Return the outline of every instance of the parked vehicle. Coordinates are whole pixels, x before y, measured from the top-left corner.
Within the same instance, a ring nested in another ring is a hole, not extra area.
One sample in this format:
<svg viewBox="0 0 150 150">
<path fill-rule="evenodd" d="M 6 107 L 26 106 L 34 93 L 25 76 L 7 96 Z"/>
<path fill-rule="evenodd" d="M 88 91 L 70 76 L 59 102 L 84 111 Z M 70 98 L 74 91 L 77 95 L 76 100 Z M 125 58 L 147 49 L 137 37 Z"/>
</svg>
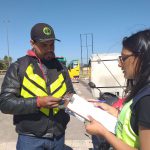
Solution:
<svg viewBox="0 0 150 150">
<path fill-rule="evenodd" d="M 90 80 L 89 85 L 91 89 L 93 97 L 114 107 L 118 109 L 121 109 L 123 102 L 123 95 L 126 86 L 126 82 L 124 78 L 124 76 L 121 69 L 118 66 L 118 61 L 119 53 L 108 53 L 106 54 L 92 54 L 92 56 L 90 58 Z M 108 150 L 113 149 L 109 143 L 103 138 L 102 137 L 92 136 L 93 145 L 95 150 L 99 149 L 100 150 Z"/>
<path fill-rule="evenodd" d="M 56 57 L 57 60 L 66 66 L 67 61 L 65 57 L 61 56 L 62 57 Z"/>
<path fill-rule="evenodd" d="M 99 102 L 103 102 L 108 104 L 118 109 L 121 109 L 122 108 L 124 99 L 123 98 L 119 98 L 118 96 L 113 94 L 113 93 L 106 92 L 102 93 L 100 89 L 96 87 L 96 86 L 93 82 L 89 82 L 88 84 L 90 87 L 90 88 L 94 89 L 96 88 L 99 92 L 99 96 L 98 98 Z M 92 139 L 94 150 L 113 150 L 113 147 L 102 137 L 96 136 L 92 136 Z"/>
<path fill-rule="evenodd" d="M 99 96 L 99 91 L 96 89 L 98 88 L 99 90 L 100 88 L 101 94 L 108 92 L 113 94 L 121 98 L 122 98 L 123 93 L 126 86 L 126 82 L 122 71 L 118 66 L 118 61 L 119 53 L 106 53 L 102 54 L 92 54 L 90 58 L 90 81 L 94 83 L 97 88 L 95 88 L 93 89 L 91 88 L 92 93 L 94 98 L 98 98 Z"/>
<path fill-rule="evenodd" d="M 78 82 L 79 77 L 80 73 L 80 65 L 79 60 L 73 60 L 69 63 L 68 67 L 68 71 L 70 76 L 70 78 L 73 80 L 71 81 Z"/>
</svg>

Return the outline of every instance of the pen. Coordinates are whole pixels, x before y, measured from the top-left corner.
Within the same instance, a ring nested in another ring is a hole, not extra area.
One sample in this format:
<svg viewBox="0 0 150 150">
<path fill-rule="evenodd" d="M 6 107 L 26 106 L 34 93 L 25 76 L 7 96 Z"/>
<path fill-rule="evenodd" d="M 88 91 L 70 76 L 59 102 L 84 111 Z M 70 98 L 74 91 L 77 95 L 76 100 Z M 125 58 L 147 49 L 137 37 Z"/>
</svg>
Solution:
<svg viewBox="0 0 150 150">
<path fill-rule="evenodd" d="M 97 101 L 100 102 L 105 103 L 107 101 L 103 99 Z"/>
<path fill-rule="evenodd" d="M 103 99 L 99 99 L 101 100 L 98 99 L 96 100 L 87 100 L 90 102 L 98 102 L 105 103 L 107 101 Z"/>
</svg>

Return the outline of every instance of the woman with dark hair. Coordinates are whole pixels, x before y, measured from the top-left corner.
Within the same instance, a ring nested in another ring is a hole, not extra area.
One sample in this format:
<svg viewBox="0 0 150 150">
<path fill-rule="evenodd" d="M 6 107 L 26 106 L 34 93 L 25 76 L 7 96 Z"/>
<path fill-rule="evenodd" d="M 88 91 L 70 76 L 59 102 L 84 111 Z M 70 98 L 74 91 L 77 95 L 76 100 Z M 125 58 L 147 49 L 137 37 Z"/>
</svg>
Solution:
<svg viewBox="0 0 150 150">
<path fill-rule="evenodd" d="M 121 54 L 118 65 L 123 70 L 124 76 L 127 80 L 131 82 L 128 94 L 124 103 L 124 105 L 120 112 L 115 108 L 104 103 L 95 104 L 109 113 L 117 117 L 118 117 L 118 121 L 116 125 L 116 135 L 109 132 L 103 125 L 99 123 L 91 117 L 89 116 L 91 122 L 86 125 L 86 131 L 93 135 L 97 135 L 102 136 L 115 148 L 113 149 L 122 150 L 139 149 L 146 150 L 150 149 L 150 29 L 141 31 L 134 34 L 129 37 L 124 37 L 122 44 L 123 46 Z"/>
</svg>

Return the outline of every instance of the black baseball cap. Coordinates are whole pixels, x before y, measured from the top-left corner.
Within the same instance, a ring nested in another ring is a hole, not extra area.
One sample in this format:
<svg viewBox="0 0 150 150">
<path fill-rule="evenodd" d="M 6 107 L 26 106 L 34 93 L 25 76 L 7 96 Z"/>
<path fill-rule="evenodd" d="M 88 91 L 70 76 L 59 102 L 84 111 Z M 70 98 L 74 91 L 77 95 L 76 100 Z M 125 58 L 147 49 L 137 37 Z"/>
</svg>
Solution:
<svg viewBox="0 0 150 150">
<path fill-rule="evenodd" d="M 31 31 L 30 35 L 31 33 L 31 39 L 35 42 L 45 42 L 51 40 L 55 40 L 60 41 L 60 40 L 55 38 L 55 34 L 53 28 L 49 25 L 45 23 L 39 23 L 35 24 L 32 28 Z"/>
</svg>

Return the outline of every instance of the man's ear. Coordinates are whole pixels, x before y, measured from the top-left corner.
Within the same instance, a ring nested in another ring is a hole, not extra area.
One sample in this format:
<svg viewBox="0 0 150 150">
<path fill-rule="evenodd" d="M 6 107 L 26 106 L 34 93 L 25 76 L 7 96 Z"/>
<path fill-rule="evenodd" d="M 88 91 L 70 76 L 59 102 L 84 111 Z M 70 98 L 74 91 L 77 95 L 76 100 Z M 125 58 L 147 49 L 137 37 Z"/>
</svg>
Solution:
<svg viewBox="0 0 150 150">
<path fill-rule="evenodd" d="M 32 47 L 33 47 L 35 43 L 31 38 L 30 43 Z"/>
</svg>

